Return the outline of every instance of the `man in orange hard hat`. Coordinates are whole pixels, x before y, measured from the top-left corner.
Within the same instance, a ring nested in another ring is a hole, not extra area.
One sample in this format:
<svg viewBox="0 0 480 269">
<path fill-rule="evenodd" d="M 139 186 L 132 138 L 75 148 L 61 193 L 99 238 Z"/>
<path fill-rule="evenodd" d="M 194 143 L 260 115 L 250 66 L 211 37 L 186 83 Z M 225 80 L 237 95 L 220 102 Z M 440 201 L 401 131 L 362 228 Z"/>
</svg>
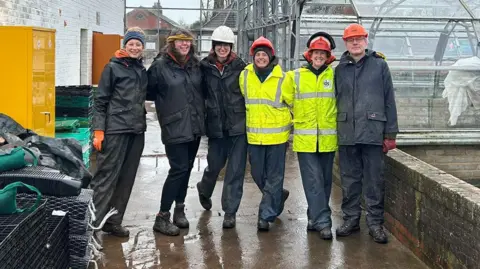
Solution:
<svg viewBox="0 0 480 269">
<path fill-rule="evenodd" d="M 335 88 L 338 112 L 337 117 L 338 142 L 339 146 L 339 159 L 343 196 L 342 207 L 344 222 L 336 231 L 337 236 L 347 236 L 354 232 L 359 230 L 359 220 L 361 216 L 360 197 L 362 190 L 362 184 L 366 185 L 364 197 L 367 212 L 366 217 L 369 233 L 377 243 L 387 243 L 388 239 L 383 228 L 384 218 L 384 194 L 385 190 L 384 173 L 384 154 L 396 147 L 395 139 L 398 132 L 397 113 L 393 86 L 390 71 L 383 55 L 371 50 L 367 49 L 367 42 L 368 33 L 360 24 L 351 24 L 345 29 L 343 37 L 347 50 L 341 57 L 340 62 L 335 71 Z"/>
</svg>

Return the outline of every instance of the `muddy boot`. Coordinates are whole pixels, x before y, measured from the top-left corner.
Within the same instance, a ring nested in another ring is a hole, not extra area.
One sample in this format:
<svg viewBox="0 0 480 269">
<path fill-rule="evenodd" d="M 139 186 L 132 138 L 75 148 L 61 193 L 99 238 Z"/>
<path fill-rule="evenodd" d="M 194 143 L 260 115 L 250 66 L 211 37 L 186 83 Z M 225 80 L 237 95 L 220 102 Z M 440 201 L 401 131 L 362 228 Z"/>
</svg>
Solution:
<svg viewBox="0 0 480 269">
<path fill-rule="evenodd" d="M 321 230 L 320 231 L 320 237 L 325 240 L 332 240 L 333 236 L 332 235 L 331 228 L 329 227 L 327 227 Z"/>
<path fill-rule="evenodd" d="M 337 228 L 336 233 L 337 236 L 343 237 L 348 236 L 355 232 L 359 231 L 360 229 L 358 222 L 350 220 L 351 221 L 345 221 L 342 225 L 341 227 Z"/>
<path fill-rule="evenodd" d="M 180 234 L 180 231 L 178 227 L 171 223 L 170 218 L 170 212 L 162 212 L 158 214 L 157 214 L 153 228 L 154 231 L 159 232 L 166 235 L 175 236 Z"/>
<path fill-rule="evenodd" d="M 223 222 L 223 228 L 234 228 L 236 223 L 236 219 L 234 214 L 225 214 Z"/>
<path fill-rule="evenodd" d="M 288 198 L 289 196 L 289 191 L 285 189 L 283 189 L 282 197 L 283 199 L 282 201 L 279 215 L 283 212 L 284 208 L 285 202 Z"/>
<path fill-rule="evenodd" d="M 307 229 L 307 231 L 316 231 L 315 226 L 314 228 L 313 222 L 312 220 L 308 220 Z"/>
<path fill-rule="evenodd" d="M 173 219 L 173 224 L 174 224 L 179 228 L 183 229 L 184 228 L 189 228 L 189 223 L 187 219 L 186 218 L 184 211 L 185 205 L 183 204 L 177 204 L 174 210 Z"/>
<path fill-rule="evenodd" d="M 118 237 L 129 237 L 129 230 L 124 227 L 120 225 L 117 225 L 106 223 L 105 224 L 102 228 L 102 231 Z"/>
<path fill-rule="evenodd" d="M 205 210 L 210 210 L 212 206 L 212 203 L 211 198 L 209 198 L 205 196 L 201 193 L 201 187 L 200 189 L 201 184 L 200 183 L 202 182 L 198 182 L 197 185 L 197 189 L 200 202 L 200 203 Z"/>
<path fill-rule="evenodd" d="M 376 242 L 381 244 L 385 244 L 388 243 L 388 239 L 382 226 L 378 225 L 376 225 L 369 228 L 369 234 L 373 239 Z"/>
<path fill-rule="evenodd" d="M 259 219 L 257 225 L 257 229 L 260 231 L 268 231 L 269 229 L 269 222 Z"/>
</svg>

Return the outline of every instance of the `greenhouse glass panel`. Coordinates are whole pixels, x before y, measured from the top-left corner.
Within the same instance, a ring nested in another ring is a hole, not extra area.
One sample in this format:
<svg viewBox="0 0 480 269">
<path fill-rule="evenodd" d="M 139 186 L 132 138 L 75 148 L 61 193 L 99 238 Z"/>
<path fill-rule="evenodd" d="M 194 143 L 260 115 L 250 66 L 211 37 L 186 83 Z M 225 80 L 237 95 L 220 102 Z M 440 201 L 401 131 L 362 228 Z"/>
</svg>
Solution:
<svg viewBox="0 0 480 269">
<path fill-rule="evenodd" d="M 476 18 L 480 18 L 480 1 L 476 0 L 464 0 L 464 1 L 469 9 L 471 10 L 475 17 Z"/>
<path fill-rule="evenodd" d="M 352 0 L 352 2 L 356 8 L 360 17 L 387 17 L 396 18 L 394 17 L 403 18 L 442 18 L 465 19 L 471 19 L 471 17 L 467 11 L 462 5 L 459 0 L 425 0 L 421 1 L 415 0 L 408 0 L 404 1 L 394 0 Z"/>
</svg>

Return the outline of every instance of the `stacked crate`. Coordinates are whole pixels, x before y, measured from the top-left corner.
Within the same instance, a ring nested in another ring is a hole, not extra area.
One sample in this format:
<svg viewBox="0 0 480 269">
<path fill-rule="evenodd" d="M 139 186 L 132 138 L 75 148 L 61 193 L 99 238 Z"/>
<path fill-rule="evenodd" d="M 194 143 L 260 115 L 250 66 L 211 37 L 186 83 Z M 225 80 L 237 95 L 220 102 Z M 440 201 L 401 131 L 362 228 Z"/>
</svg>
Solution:
<svg viewBox="0 0 480 269">
<path fill-rule="evenodd" d="M 92 138 L 91 126 L 92 120 L 92 111 L 94 92 L 94 87 L 90 85 L 83 85 L 79 86 L 60 86 L 56 87 L 56 138 L 74 138 L 78 140 L 82 146 L 83 160 L 86 166 L 89 167 L 90 163 L 90 158 Z"/>
</svg>

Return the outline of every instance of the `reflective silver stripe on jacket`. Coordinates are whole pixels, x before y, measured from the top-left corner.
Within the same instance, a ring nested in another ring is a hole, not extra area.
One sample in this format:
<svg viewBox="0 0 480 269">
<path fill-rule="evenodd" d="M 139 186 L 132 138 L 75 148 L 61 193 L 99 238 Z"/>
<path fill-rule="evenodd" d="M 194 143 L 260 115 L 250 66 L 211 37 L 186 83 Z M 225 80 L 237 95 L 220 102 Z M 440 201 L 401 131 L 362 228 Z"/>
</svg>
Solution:
<svg viewBox="0 0 480 269">
<path fill-rule="evenodd" d="M 247 132 L 251 133 L 268 134 L 280 133 L 291 130 L 292 126 L 290 123 L 289 125 L 281 127 L 275 128 L 259 128 L 247 127 Z"/>
<path fill-rule="evenodd" d="M 283 74 L 282 78 L 280 78 L 278 83 L 277 88 L 275 99 L 275 101 L 263 98 L 249 98 L 247 92 L 248 87 L 247 84 L 247 78 L 249 73 L 248 70 L 244 70 L 244 87 L 245 103 L 248 104 L 258 104 L 269 105 L 273 107 L 278 108 L 286 107 L 286 104 L 280 102 L 281 94 L 281 88 L 283 81 L 285 77 L 285 73 L 282 72 Z"/>
<path fill-rule="evenodd" d="M 337 133 L 338 132 L 334 129 L 295 129 L 294 132 L 294 134 L 301 135 L 336 135 Z"/>
<path fill-rule="evenodd" d="M 296 99 L 300 99 L 317 98 L 334 98 L 335 96 L 333 92 L 318 92 L 304 93 L 300 93 L 300 88 L 299 90 L 300 82 L 300 73 L 299 69 L 298 69 L 294 71 L 294 78 L 296 85 Z"/>
</svg>

